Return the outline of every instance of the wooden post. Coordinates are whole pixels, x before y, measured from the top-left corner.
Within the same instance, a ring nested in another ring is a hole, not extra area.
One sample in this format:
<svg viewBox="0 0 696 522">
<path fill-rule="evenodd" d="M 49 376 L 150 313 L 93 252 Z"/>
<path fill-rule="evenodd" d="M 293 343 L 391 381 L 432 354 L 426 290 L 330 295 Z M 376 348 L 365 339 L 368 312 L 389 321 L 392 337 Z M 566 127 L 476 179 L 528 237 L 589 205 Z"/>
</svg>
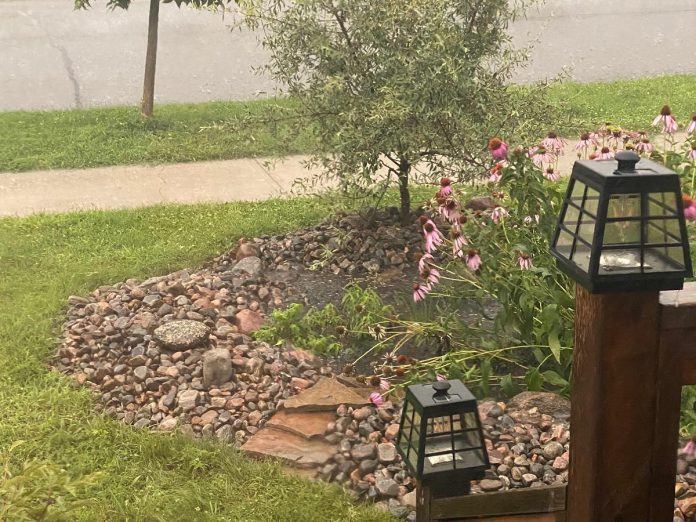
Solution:
<svg viewBox="0 0 696 522">
<path fill-rule="evenodd" d="M 689 384 L 696 384 L 696 283 L 689 283 L 680 291 L 662 292 L 660 296 L 660 354 L 658 370 L 656 415 L 654 427 L 654 449 L 652 461 L 653 488 L 651 494 L 650 521 L 672 520 L 676 469 L 676 452 L 678 445 L 678 433 L 680 417 L 681 386 Z"/>
<path fill-rule="evenodd" d="M 571 406 L 571 442 L 567 513 L 567 522 L 660 522 L 650 516 L 652 449 L 655 435 L 653 430 L 657 397 L 656 381 L 659 358 L 659 305 L 658 292 L 592 295 L 578 284 L 576 292 L 575 344 L 573 355 L 573 382 Z"/>
</svg>

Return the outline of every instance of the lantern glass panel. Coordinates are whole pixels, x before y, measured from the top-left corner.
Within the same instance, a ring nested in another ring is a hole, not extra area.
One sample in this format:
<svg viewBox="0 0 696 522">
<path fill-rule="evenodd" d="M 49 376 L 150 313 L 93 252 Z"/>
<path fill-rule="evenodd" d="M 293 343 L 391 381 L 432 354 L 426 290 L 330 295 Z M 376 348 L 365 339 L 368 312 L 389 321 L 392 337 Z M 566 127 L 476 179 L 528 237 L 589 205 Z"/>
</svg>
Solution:
<svg viewBox="0 0 696 522">
<path fill-rule="evenodd" d="M 676 198 L 674 193 L 669 192 L 667 193 L 664 192 L 660 193 L 649 194 L 648 199 L 648 210 L 649 216 L 676 216 L 677 214 Z"/>
<path fill-rule="evenodd" d="M 459 414 L 436 417 L 429 419 L 427 424 L 424 460 L 424 472 L 427 473 L 485 466 L 486 462 L 483 452 L 483 444 L 474 412 L 468 412 Z"/>
</svg>

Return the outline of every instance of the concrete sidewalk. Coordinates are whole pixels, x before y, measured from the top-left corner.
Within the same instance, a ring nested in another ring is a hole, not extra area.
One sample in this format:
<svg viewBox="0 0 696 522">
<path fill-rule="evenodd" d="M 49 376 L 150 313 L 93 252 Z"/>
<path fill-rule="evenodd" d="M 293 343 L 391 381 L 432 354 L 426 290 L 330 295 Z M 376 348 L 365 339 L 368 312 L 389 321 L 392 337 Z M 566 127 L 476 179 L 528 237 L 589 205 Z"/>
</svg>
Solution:
<svg viewBox="0 0 696 522">
<path fill-rule="evenodd" d="M 55 213 L 91 209 L 110 209 L 142 207 L 165 203 L 187 203 L 261 200 L 290 193 L 294 179 L 311 177 L 316 171 L 308 170 L 302 165 L 307 156 L 293 156 L 269 161 L 262 158 L 198 162 L 150 166 L 119 166 L 78 170 L 56 170 L 15 173 L 0 173 L 0 216 L 23 216 L 41 212 Z M 569 175 L 576 157 L 573 140 L 569 140 L 564 154 L 560 157 L 558 171 L 561 175 Z M 675 136 L 680 143 L 686 138 L 682 132 Z"/>
<path fill-rule="evenodd" d="M 0 216 L 22 216 L 42 212 L 52 213 L 91 209 L 110 209 L 142 207 L 165 203 L 186 203 L 260 200 L 289 193 L 295 179 L 312 175 L 302 166 L 303 156 L 295 156 L 278 160 L 271 166 L 266 166 L 264 159 L 246 159 L 184 163 L 150 166 L 119 166 L 78 170 L 57 170 L 14 173 L 0 173 Z"/>
</svg>

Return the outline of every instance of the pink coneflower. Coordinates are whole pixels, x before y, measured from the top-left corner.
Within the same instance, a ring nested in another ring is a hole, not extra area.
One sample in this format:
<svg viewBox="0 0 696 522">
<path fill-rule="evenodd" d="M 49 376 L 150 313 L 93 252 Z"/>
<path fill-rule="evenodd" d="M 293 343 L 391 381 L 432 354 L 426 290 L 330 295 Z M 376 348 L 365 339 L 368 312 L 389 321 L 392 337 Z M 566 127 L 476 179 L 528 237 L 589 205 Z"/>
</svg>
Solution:
<svg viewBox="0 0 696 522">
<path fill-rule="evenodd" d="M 588 132 L 586 132 L 581 134 L 579 141 L 576 143 L 575 148 L 578 151 L 582 151 L 586 152 L 590 148 L 596 146 L 597 142 L 593 134 Z"/>
<path fill-rule="evenodd" d="M 531 260 L 528 254 L 524 253 L 521 253 L 518 258 L 519 265 L 520 269 L 525 270 L 531 269 L 533 265 Z"/>
<path fill-rule="evenodd" d="M 502 220 L 509 215 L 508 211 L 504 208 L 500 206 L 496 206 L 492 211 L 491 213 L 491 217 L 494 223 L 497 224 Z"/>
<path fill-rule="evenodd" d="M 425 279 L 428 285 L 437 284 L 440 278 L 440 273 L 438 269 L 430 266 L 426 266 L 423 270 L 420 271 L 420 274 L 423 279 Z"/>
<path fill-rule="evenodd" d="M 447 378 L 441 374 L 436 374 L 436 380 L 439 381 L 443 381 L 447 380 Z"/>
<path fill-rule="evenodd" d="M 537 166 L 541 166 L 544 164 L 548 164 L 556 162 L 556 154 L 542 145 L 538 145 L 540 146 L 532 147 L 529 151 L 529 156 Z"/>
<path fill-rule="evenodd" d="M 461 214 L 458 202 L 454 199 L 448 198 L 444 203 L 439 206 L 439 210 L 442 216 L 450 222 L 453 223 L 458 223 Z"/>
<path fill-rule="evenodd" d="M 691 143 L 691 149 L 688 155 L 688 156 L 692 161 L 696 161 L 696 141 L 695 141 Z"/>
<path fill-rule="evenodd" d="M 555 182 L 560 180 L 561 176 L 553 170 L 555 168 L 548 166 L 545 171 L 544 176 L 551 181 Z"/>
<path fill-rule="evenodd" d="M 502 168 L 506 165 L 506 161 L 498 161 L 490 170 L 490 176 L 488 180 L 490 182 L 495 183 L 499 182 L 502 178 Z"/>
<path fill-rule="evenodd" d="M 391 388 L 391 384 L 387 379 L 381 378 L 380 381 L 379 386 L 382 391 L 386 392 Z"/>
<path fill-rule="evenodd" d="M 645 133 L 641 133 L 639 141 L 635 144 L 635 149 L 638 153 L 642 153 L 649 154 L 652 152 L 654 147 Z"/>
<path fill-rule="evenodd" d="M 682 197 L 684 209 L 684 213 L 685 219 L 690 220 L 696 220 L 696 202 L 689 196 L 683 193 Z"/>
<path fill-rule="evenodd" d="M 439 194 L 440 194 L 444 197 L 451 195 L 453 191 L 451 185 L 451 181 L 450 179 L 446 177 L 442 177 L 440 180 L 440 185 Z"/>
<path fill-rule="evenodd" d="M 561 138 L 558 137 L 556 133 L 550 132 L 545 139 L 541 143 L 546 149 L 554 153 L 559 155 L 563 153 L 564 148 L 567 142 Z"/>
<path fill-rule="evenodd" d="M 425 239 L 425 249 L 428 253 L 441 244 L 444 239 L 441 233 L 433 221 L 424 216 L 420 216 L 420 221 L 423 231 Z"/>
<path fill-rule="evenodd" d="M 661 110 L 659 115 L 654 119 L 652 125 L 656 127 L 662 125 L 662 132 L 665 133 L 672 134 L 677 131 L 678 125 L 675 119 L 672 114 L 669 106 L 665 105 Z"/>
<path fill-rule="evenodd" d="M 696 457 L 696 434 L 694 434 L 691 439 L 686 444 L 682 450 L 685 454 Z"/>
<path fill-rule="evenodd" d="M 482 263 L 481 259 L 476 250 L 469 250 L 465 258 L 467 266 L 470 270 L 475 271 L 479 269 Z"/>
<path fill-rule="evenodd" d="M 690 121 L 688 126 L 687 127 L 686 132 L 690 134 L 694 132 L 696 132 L 696 114 L 693 114 Z"/>
<path fill-rule="evenodd" d="M 369 397 L 370 400 L 374 405 L 378 407 L 383 405 L 385 401 L 384 400 L 382 396 L 379 392 L 372 392 Z"/>
<path fill-rule="evenodd" d="M 696 434 L 694 434 L 691 439 L 686 444 L 683 449 L 683 452 L 691 456 L 696 456 Z"/>
<path fill-rule="evenodd" d="M 609 146 L 615 149 L 619 148 L 619 146 L 623 144 L 625 136 L 621 129 L 615 129 L 610 132 L 610 134 L 608 138 L 608 142 Z"/>
<path fill-rule="evenodd" d="M 453 245 L 453 255 L 456 257 L 464 257 L 463 247 L 468 244 L 466 237 L 462 234 L 460 230 L 452 228 L 451 234 Z"/>
<path fill-rule="evenodd" d="M 613 159 L 614 155 L 610 148 L 606 146 L 603 146 L 600 151 L 593 159 L 599 161 L 604 160 L 608 160 Z"/>
<path fill-rule="evenodd" d="M 489 151 L 494 159 L 497 161 L 503 160 L 507 157 L 508 145 L 499 138 L 495 137 L 490 139 L 488 145 Z"/>
<path fill-rule="evenodd" d="M 432 255 L 428 253 L 424 254 L 424 256 L 423 254 L 419 260 L 418 265 L 419 272 L 423 272 L 425 269 L 429 268 L 432 263 L 434 263 L 434 259 Z"/>
<path fill-rule="evenodd" d="M 418 302 L 424 299 L 431 290 L 431 287 L 429 283 L 413 283 L 413 298 L 414 302 Z"/>
</svg>

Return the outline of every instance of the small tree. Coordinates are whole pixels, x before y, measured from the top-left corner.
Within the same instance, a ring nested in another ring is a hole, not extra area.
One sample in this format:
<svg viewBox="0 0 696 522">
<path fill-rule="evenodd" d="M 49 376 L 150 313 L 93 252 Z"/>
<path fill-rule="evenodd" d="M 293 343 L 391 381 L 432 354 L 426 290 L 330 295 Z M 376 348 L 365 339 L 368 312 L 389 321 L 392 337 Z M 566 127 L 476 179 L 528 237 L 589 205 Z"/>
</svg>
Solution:
<svg viewBox="0 0 696 522">
<path fill-rule="evenodd" d="M 159 12 L 160 0 L 150 0 L 149 13 L 147 46 L 143 90 L 143 94 L 141 104 L 141 111 L 144 117 L 151 117 L 153 113 L 154 103 L 154 93 L 157 51 Z M 176 4 L 179 8 L 183 4 L 198 7 L 221 7 L 233 0 L 173 0 Z M 132 0 L 107 0 L 107 6 L 112 9 L 119 8 L 124 9 L 128 9 Z M 86 9 L 91 7 L 91 0 L 75 0 L 75 9 Z M 171 3 L 172 0 L 163 0 L 163 3 Z"/>
<path fill-rule="evenodd" d="M 540 89 L 512 87 L 508 84 L 513 70 L 525 61 L 526 53 L 512 49 L 506 30 L 509 22 L 522 13 L 523 5 L 513 5 L 507 0 L 239 0 L 248 27 L 264 29 L 263 43 L 272 55 L 267 70 L 300 103 L 298 125 L 315 130 L 320 149 L 313 161 L 325 167 L 323 177 L 337 179 L 344 189 L 357 189 L 363 195 L 381 195 L 391 183 L 397 182 L 401 198 L 401 219 L 404 224 L 410 220 L 409 182 L 418 175 L 430 178 L 445 174 L 459 179 L 486 171 L 482 159 L 487 139 L 504 131 L 521 135 L 540 134 L 540 124 L 551 119 Z"/>
</svg>

